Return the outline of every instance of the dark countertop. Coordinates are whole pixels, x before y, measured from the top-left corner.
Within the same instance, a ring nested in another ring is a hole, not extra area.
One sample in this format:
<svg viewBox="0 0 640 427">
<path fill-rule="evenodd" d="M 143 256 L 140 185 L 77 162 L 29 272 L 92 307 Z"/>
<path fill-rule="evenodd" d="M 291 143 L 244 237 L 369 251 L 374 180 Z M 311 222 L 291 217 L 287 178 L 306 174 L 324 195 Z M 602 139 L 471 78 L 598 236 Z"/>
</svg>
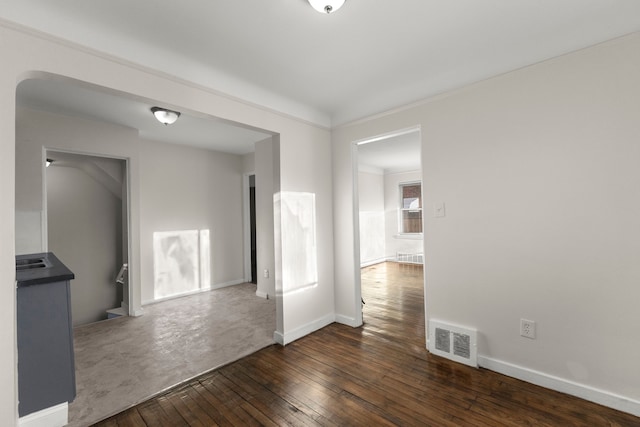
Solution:
<svg viewBox="0 0 640 427">
<path fill-rule="evenodd" d="M 51 251 L 46 253 L 41 253 L 21 255 L 16 256 L 16 278 L 18 287 L 44 284 L 65 281 L 74 279 L 74 273 L 67 268 Z"/>
</svg>

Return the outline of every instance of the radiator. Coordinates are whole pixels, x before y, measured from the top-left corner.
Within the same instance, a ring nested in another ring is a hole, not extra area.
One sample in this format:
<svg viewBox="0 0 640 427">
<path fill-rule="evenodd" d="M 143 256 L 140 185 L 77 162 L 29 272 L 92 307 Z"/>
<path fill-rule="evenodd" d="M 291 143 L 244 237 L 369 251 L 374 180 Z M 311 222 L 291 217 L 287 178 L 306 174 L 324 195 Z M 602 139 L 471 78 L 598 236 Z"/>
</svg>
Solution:
<svg viewBox="0 0 640 427">
<path fill-rule="evenodd" d="M 420 265 L 424 264 L 424 257 L 422 253 L 413 253 L 397 252 L 396 257 L 396 262 L 401 263 L 416 264 L 420 264 Z"/>
</svg>

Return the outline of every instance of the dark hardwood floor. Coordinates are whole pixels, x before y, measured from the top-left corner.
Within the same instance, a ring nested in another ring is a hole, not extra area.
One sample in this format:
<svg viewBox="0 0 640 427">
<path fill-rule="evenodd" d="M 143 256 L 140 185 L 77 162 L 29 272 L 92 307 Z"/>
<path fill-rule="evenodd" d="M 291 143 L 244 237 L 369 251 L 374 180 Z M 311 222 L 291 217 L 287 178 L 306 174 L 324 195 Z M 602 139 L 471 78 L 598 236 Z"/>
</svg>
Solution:
<svg viewBox="0 0 640 427">
<path fill-rule="evenodd" d="M 429 354 L 425 349 L 422 268 L 418 266 L 384 263 L 363 269 L 362 282 L 365 324 L 360 329 L 334 324 L 284 347 L 271 346 L 236 362 L 200 377 L 95 425 L 128 427 L 147 426 L 387 426 L 391 425 L 410 426 L 640 426 L 639 418 L 482 369 L 470 368 Z"/>
</svg>

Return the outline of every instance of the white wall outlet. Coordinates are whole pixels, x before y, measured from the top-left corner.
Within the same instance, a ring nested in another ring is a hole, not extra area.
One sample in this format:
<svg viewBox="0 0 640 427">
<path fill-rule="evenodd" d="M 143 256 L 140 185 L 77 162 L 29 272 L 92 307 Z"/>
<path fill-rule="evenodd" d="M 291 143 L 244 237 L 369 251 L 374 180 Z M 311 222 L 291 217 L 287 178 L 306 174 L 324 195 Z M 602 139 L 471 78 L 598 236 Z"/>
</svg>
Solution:
<svg viewBox="0 0 640 427">
<path fill-rule="evenodd" d="M 531 320 L 524 319 L 520 319 L 520 335 L 527 338 L 534 339 L 536 338 L 536 322 Z"/>
<path fill-rule="evenodd" d="M 269 278 L 269 271 L 268 269 L 264 269 L 263 273 L 263 277 L 265 278 Z"/>
</svg>

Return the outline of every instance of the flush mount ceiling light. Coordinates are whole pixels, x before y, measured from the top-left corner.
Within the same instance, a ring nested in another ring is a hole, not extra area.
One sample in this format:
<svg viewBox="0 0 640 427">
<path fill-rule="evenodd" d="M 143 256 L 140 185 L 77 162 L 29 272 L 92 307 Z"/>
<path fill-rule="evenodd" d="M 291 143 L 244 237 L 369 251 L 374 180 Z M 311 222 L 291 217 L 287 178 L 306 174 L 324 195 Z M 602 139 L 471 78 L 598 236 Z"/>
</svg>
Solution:
<svg viewBox="0 0 640 427">
<path fill-rule="evenodd" d="M 341 7 L 342 7 L 346 0 L 308 0 L 310 4 L 313 8 L 319 12 L 328 14 L 332 13 L 336 11 Z"/>
<path fill-rule="evenodd" d="M 151 107 L 151 111 L 157 120 L 162 123 L 166 125 L 173 124 L 177 120 L 180 115 L 180 112 L 178 112 L 158 107 Z"/>
</svg>

